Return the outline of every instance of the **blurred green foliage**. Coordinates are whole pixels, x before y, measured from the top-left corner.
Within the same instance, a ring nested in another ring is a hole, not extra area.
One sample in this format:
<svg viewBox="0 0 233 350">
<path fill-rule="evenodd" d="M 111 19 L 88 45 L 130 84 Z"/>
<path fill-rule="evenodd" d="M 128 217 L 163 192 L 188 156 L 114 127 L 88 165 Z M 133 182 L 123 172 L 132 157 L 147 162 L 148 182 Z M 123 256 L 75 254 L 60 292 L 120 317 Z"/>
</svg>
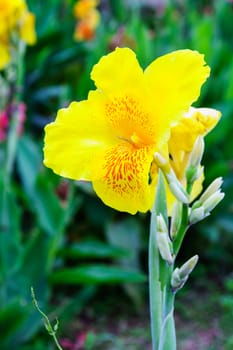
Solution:
<svg viewBox="0 0 233 350">
<path fill-rule="evenodd" d="M 57 110 L 72 101 L 86 98 L 89 90 L 95 88 L 89 76 L 91 69 L 101 56 L 118 46 L 128 46 L 134 49 L 142 66 L 146 66 L 157 56 L 177 49 L 188 48 L 197 50 L 204 54 L 212 70 L 211 76 L 203 88 L 197 105 L 216 108 L 222 111 L 222 118 L 218 126 L 206 139 L 206 149 L 204 162 L 207 186 L 216 176 L 223 176 L 226 196 L 223 202 L 207 220 L 196 226 L 195 231 L 189 232 L 185 242 L 185 251 L 181 252 L 181 259 L 197 253 L 201 256 L 200 268 L 196 273 L 200 278 L 207 273 L 219 282 L 232 271 L 233 238 L 233 137 L 233 39 L 232 35 L 233 5 L 230 1 L 156 1 L 122 1 L 106 0 L 100 1 L 101 22 L 97 29 L 95 38 L 89 42 L 75 42 L 73 37 L 75 21 L 72 11 L 74 0 L 50 0 L 44 3 L 33 0 L 28 0 L 28 7 L 36 14 L 38 42 L 26 52 L 26 74 L 24 90 L 24 100 L 27 106 L 27 119 L 25 131 L 18 142 L 14 172 L 6 192 L 0 176 L 0 301 L 1 305 L 0 326 L 1 349 L 9 349 L 30 340 L 41 325 L 40 318 L 31 305 L 30 286 L 34 287 L 40 305 L 45 311 L 49 311 L 48 300 L 59 299 L 60 294 L 69 301 L 57 311 L 65 317 L 67 311 L 70 316 L 80 311 L 81 307 L 96 293 L 96 288 L 90 289 L 87 284 L 102 284 L 121 283 L 125 291 L 139 308 L 142 303 L 142 289 L 138 283 L 132 287 L 131 282 L 145 282 L 148 230 L 148 216 L 140 214 L 134 217 L 115 212 L 101 203 L 88 184 L 76 184 L 57 177 L 42 165 L 43 129 L 46 124 L 54 119 Z M 3 151 L 4 145 L 0 144 L 0 170 L 4 167 Z M 233 312 L 232 302 L 224 301 Z M 71 284 L 76 286 L 70 293 L 68 288 Z"/>
</svg>

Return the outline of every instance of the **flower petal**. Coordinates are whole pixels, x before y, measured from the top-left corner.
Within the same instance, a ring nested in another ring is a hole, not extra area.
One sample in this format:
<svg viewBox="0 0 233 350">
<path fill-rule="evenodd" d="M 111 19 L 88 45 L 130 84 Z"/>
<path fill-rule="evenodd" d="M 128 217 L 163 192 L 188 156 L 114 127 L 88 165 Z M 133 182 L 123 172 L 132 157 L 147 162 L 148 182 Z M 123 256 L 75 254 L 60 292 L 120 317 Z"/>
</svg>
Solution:
<svg viewBox="0 0 233 350">
<path fill-rule="evenodd" d="M 79 180 L 89 180 L 91 181 L 99 177 L 98 168 L 99 164 L 103 158 L 106 149 L 107 149 L 119 141 L 114 136 L 112 131 L 106 123 L 101 112 L 99 109 L 93 110 L 91 104 L 86 101 L 80 102 L 72 102 L 68 108 L 59 110 L 56 121 L 46 126 L 45 131 L 44 164 L 48 167 L 52 168 L 55 173 L 68 178 Z"/>
<path fill-rule="evenodd" d="M 91 73 L 91 77 L 94 81 L 96 86 L 106 94 L 112 94 L 116 92 L 129 91 L 132 95 L 138 85 L 142 91 L 142 86 L 144 79 L 142 70 L 137 60 L 134 52 L 128 48 L 116 48 L 114 51 L 107 55 L 102 57 L 99 61 L 93 68 Z"/>
<path fill-rule="evenodd" d="M 151 147 L 136 148 L 132 145 L 126 142 L 122 142 L 117 145 L 108 150 L 108 151 L 105 155 L 105 160 L 102 166 L 103 175 L 100 180 L 93 181 L 94 190 L 106 205 L 118 210 L 127 212 L 134 214 L 138 211 L 145 212 L 151 208 L 153 203 L 155 192 L 155 187 L 156 175 L 151 183 L 149 175 L 154 151 Z"/>
<path fill-rule="evenodd" d="M 171 132 L 171 136 L 169 142 L 169 150 L 174 156 L 180 151 L 191 152 L 194 144 L 198 136 L 204 136 L 213 129 L 219 120 L 221 115 L 219 111 L 209 108 L 195 108 L 191 107 L 188 112 L 183 114 L 182 118 L 178 124 L 172 128 Z"/>
<path fill-rule="evenodd" d="M 145 71 L 145 77 L 154 100 L 154 109 L 159 117 L 163 122 L 165 128 L 173 122 L 179 120 L 181 113 L 186 112 L 190 106 L 199 96 L 201 87 L 209 75 L 210 71 L 209 67 L 205 65 L 204 56 L 195 51 L 187 50 L 178 50 L 163 56 L 157 59 L 150 64 Z"/>
</svg>

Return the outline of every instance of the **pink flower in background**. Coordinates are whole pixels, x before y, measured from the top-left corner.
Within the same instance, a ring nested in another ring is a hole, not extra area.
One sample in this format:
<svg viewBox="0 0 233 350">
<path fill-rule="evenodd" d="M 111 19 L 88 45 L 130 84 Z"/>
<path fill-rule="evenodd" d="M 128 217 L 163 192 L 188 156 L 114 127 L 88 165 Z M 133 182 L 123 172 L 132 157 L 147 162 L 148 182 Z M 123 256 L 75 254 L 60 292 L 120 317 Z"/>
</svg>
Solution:
<svg viewBox="0 0 233 350">
<path fill-rule="evenodd" d="M 5 141 L 6 137 L 7 130 L 9 123 L 8 115 L 6 110 L 2 110 L 4 111 L 0 112 L 0 142 L 1 142 Z"/>
<path fill-rule="evenodd" d="M 26 105 L 24 103 L 20 103 L 18 106 L 18 129 L 17 131 L 19 136 L 21 136 L 23 132 L 24 123 L 26 119 Z"/>
<path fill-rule="evenodd" d="M 62 339 L 60 342 L 62 347 L 66 350 L 83 350 L 84 348 L 86 337 L 86 333 L 84 332 L 80 332 L 76 337 L 74 342 L 73 340 L 73 342 L 66 338 Z"/>
<path fill-rule="evenodd" d="M 21 103 L 17 106 L 13 104 L 12 104 L 8 106 L 1 112 L 0 113 L 0 142 L 4 142 L 7 136 L 8 126 L 9 128 L 10 123 L 10 119 L 15 115 L 18 119 L 18 123 L 17 132 L 18 136 L 22 136 L 23 132 L 24 123 L 26 119 L 26 105 L 23 103 Z"/>
</svg>

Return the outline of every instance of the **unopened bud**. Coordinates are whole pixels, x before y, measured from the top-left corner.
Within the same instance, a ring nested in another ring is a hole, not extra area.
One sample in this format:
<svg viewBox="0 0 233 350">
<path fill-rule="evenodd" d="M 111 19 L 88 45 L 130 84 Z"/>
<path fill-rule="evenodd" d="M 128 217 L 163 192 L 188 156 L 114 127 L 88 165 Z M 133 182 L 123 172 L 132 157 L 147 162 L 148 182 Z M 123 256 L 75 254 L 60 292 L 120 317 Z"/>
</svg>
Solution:
<svg viewBox="0 0 233 350">
<path fill-rule="evenodd" d="M 203 205 L 205 212 L 206 213 L 210 213 L 218 204 L 224 197 L 226 195 L 223 193 L 219 191 L 221 190 L 219 190 L 213 194 L 205 201 L 204 201 Z"/>
<path fill-rule="evenodd" d="M 187 193 L 180 183 L 179 184 L 178 180 L 176 181 L 172 181 L 168 183 L 170 189 L 172 193 L 176 198 L 177 200 L 187 204 L 189 203 L 189 197 Z"/>
<path fill-rule="evenodd" d="M 158 232 L 157 239 L 158 248 L 161 255 L 164 260 L 170 265 L 173 263 L 174 259 L 173 255 L 171 251 L 170 245 L 170 241 L 167 233 L 162 232 Z"/>
<path fill-rule="evenodd" d="M 176 201 L 173 206 L 172 209 L 171 223 L 170 228 L 170 235 L 173 240 L 179 229 L 181 224 L 182 214 L 182 206 L 181 202 L 177 201 Z"/>
<path fill-rule="evenodd" d="M 176 268 L 173 272 L 171 280 L 171 285 L 173 292 L 176 292 L 183 287 L 183 286 L 186 282 L 191 272 L 192 272 L 196 265 L 198 261 L 198 255 L 196 255 L 191 258 L 184 264 L 179 268 Z"/>
<path fill-rule="evenodd" d="M 205 216 L 205 211 L 203 206 L 200 207 L 195 209 L 192 209 L 190 214 L 189 219 L 190 224 L 194 224 L 204 219 L 206 215 Z"/>
<path fill-rule="evenodd" d="M 179 272 L 181 279 L 185 278 L 192 272 L 195 267 L 197 263 L 199 258 L 198 255 L 196 255 L 191 258 L 184 264 L 180 267 Z"/>
<path fill-rule="evenodd" d="M 196 168 L 198 168 L 201 162 L 203 156 L 204 150 L 204 142 L 203 137 L 199 136 L 198 136 L 195 143 L 192 151 L 191 152 L 189 159 L 189 166 Z"/>
<path fill-rule="evenodd" d="M 157 151 L 154 155 L 154 158 L 158 167 L 162 169 L 162 171 L 166 174 L 170 172 L 171 168 L 171 167 L 168 160 L 159 153 Z"/>
<path fill-rule="evenodd" d="M 168 231 L 167 225 L 162 214 L 161 213 L 157 216 L 156 220 L 157 218 L 157 231 L 161 233 L 166 233 L 167 235 Z"/>
<path fill-rule="evenodd" d="M 187 182 L 192 184 L 193 182 L 201 176 L 200 168 L 200 164 L 203 156 L 204 150 L 204 141 L 202 137 L 200 136 L 199 136 L 196 141 L 194 145 L 193 149 L 190 154 L 188 165 L 186 171 L 186 176 Z"/>
<path fill-rule="evenodd" d="M 200 198 L 200 202 L 202 202 L 202 203 L 207 200 L 210 196 L 219 190 L 223 182 L 223 181 L 222 177 L 218 177 L 220 178 L 216 178 L 209 186 L 205 191 Z"/>
<path fill-rule="evenodd" d="M 154 153 L 154 158 L 157 164 L 162 170 L 165 176 L 170 189 L 173 194 L 177 199 L 183 203 L 189 203 L 189 197 L 186 191 L 182 185 L 177 178 L 175 173 L 171 167 L 168 160 L 162 156 L 158 153 Z"/>
<path fill-rule="evenodd" d="M 175 292 L 176 291 L 181 288 L 182 284 L 182 282 L 180 278 L 179 272 L 179 268 L 175 268 L 175 269 L 172 274 L 171 283 L 172 288 Z"/>
</svg>

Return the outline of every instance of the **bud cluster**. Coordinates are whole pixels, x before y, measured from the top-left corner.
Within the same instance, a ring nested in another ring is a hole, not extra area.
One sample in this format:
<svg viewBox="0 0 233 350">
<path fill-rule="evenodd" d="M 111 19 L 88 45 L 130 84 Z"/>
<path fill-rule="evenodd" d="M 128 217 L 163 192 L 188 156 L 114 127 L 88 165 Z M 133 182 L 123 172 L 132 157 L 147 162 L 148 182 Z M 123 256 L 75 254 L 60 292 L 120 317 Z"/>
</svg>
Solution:
<svg viewBox="0 0 233 350">
<path fill-rule="evenodd" d="M 199 200 L 196 201 L 191 208 L 189 218 L 190 224 L 193 224 L 199 221 L 210 215 L 211 212 L 218 204 L 224 197 L 225 193 L 221 192 L 221 186 L 223 182 L 222 178 L 220 177 L 213 181 L 202 195 Z"/>
<path fill-rule="evenodd" d="M 177 178 L 177 177 L 174 171 L 170 165 L 168 160 L 158 153 L 154 153 L 154 158 L 159 168 L 161 168 L 167 181 L 170 190 L 173 194 L 180 202 L 188 204 L 189 202 L 189 196 L 187 192 L 184 188 L 183 186 Z"/>
<path fill-rule="evenodd" d="M 186 282 L 191 272 L 192 272 L 196 265 L 198 261 L 198 255 L 196 255 L 191 258 L 179 268 L 176 268 L 173 272 L 171 280 L 171 285 L 173 292 L 176 292 L 183 287 L 183 286 Z"/>
<path fill-rule="evenodd" d="M 158 248 L 162 258 L 170 265 L 172 265 L 174 261 L 174 256 L 172 250 L 172 243 L 169 237 L 167 224 L 166 223 L 164 219 L 162 214 L 159 214 L 156 219 L 157 229 L 157 242 Z"/>
<path fill-rule="evenodd" d="M 186 178 L 188 183 L 193 184 L 195 180 L 197 180 L 202 175 L 203 171 L 203 167 L 200 166 L 204 151 L 204 142 L 203 137 L 199 136 L 196 141 L 192 150 L 189 156 L 188 167 L 187 165 L 186 174 Z"/>
<path fill-rule="evenodd" d="M 178 172 L 181 183 L 178 179 L 172 166 L 172 162 L 167 158 L 158 153 L 154 153 L 154 158 L 157 165 L 162 171 L 166 179 L 170 190 L 176 199 L 171 210 L 170 221 L 170 229 L 168 225 L 161 212 L 156 218 L 157 234 L 157 245 L 161 256 L 169 265 L 173 264 L 183 238 L 188 226 L 197 222 L 210 215 L 211 212 L 223 198 L 225 194 L 220 190 L 223 182 L 221 177 L 215 179 L 199 198 L 190 207 L 192 186 L 198 187 L 204 177 L 201 162 L 204 151 L 204 142 L 203 137 L 198 136 L 191 152 L 184 155 L 184 160 L 180 161 L 184 177 L 180 176 L 179 170 Z M 190 274 L 198 262 L 198 256 L 195 255 L 179 268 L 175 268 L 171 277 L 171 288 L 174 293 L 181 289 L 186 282 Z M 186 183 L 187 191 L 182 183 Z M 195 183 L 198 179 L 199 183 Z"/>
</svg>

